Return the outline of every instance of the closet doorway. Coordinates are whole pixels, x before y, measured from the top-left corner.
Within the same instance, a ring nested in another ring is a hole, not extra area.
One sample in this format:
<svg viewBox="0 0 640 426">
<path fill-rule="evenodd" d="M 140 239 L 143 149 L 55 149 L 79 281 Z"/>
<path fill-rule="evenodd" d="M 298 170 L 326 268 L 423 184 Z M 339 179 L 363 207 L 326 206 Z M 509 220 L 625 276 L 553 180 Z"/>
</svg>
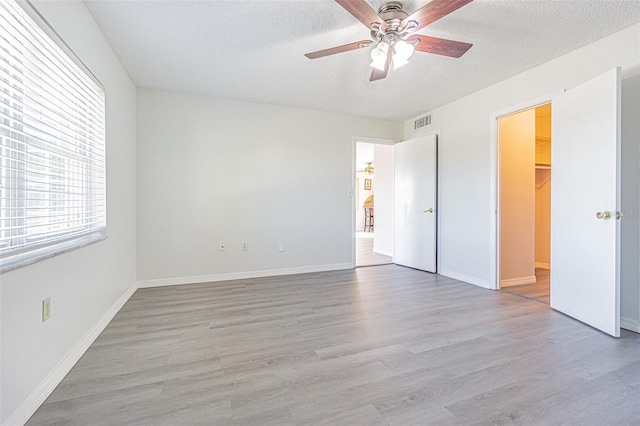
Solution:
<svg viewBox="0 0 640 426">
<path fill-rule="evenodd" d="M 550 300 L 551 178 L 551 103 L 542 105 L 502 117 L 498 118 L 499 147 L 499 282 L 501 290 L 549 305 Z"/>
</svg>

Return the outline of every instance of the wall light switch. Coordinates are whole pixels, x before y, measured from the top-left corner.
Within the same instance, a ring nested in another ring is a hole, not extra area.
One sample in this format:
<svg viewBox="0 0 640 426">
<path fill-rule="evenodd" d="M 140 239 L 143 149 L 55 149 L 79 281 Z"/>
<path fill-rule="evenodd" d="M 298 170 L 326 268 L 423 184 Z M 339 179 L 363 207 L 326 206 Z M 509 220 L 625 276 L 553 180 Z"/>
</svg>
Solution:
<svg viewBox="0 0 640 426">
<path fill-rule="evenodd" d="M 50 296 L 42 301 L 42 322 L 43 322 L 47 321 L 50 317 L 51 313 L 51 303 Z"/>
<path fill-rule="evenodd" d="M 280 252 L 284 252 L 284 243 L 282 242 L 281 241 L 278 245 L 278 251 Z"/>
<path fill-rule="evenodd" d="M 223 251 L 225 250 L 225 246 L 224 242 L 220 242 L 219 245 L 219 251 Z"/>
</svg>

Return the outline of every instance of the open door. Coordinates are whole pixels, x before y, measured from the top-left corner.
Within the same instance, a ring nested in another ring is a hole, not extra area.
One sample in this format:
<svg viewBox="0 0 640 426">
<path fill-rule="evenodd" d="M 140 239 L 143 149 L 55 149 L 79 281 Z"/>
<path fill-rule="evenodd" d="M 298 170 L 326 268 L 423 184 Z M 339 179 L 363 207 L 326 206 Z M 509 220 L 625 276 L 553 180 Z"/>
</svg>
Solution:
<svg viewBox="0 0 640 426">
<path fill-rule="evenodd" d="M 553 129 L 552 159 L 554 166 L 552 174 L 551 226 L 551 307 L 616 337 L 620 335 L 620 228 L 619 223 L 620 197 L 620 111 L 621 107 L 620 72 L 618 67 L 554 98 L 552 115 Z"/>
<path fill-rule="evenodd" d="M 437 175 L 437 138 L 435 134 L 424 137 L 409 140 L 395 144 L 394 159 L 395 227 L 394 262 L 397 264 L 435 273 L 436 269 L 436 203 L 437 195 L 436 191 Z"/>
</svg>

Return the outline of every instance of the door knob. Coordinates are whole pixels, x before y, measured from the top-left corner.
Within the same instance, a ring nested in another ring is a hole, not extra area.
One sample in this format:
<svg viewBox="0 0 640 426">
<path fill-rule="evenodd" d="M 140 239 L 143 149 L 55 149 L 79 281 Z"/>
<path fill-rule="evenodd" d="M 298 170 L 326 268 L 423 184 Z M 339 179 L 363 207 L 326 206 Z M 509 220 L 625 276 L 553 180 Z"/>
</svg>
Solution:
<svg viewBox="0 0 640 426">
<path fill-rule="evenodd" d="M 604 219 L 606 220 L 611 218 L 612 217 L 612 213 L 609 211 L 606 211 L 602 212 L 597 212 L 596 215 L 597 219 Z"/>
<path fill-rule="evenodd" d="M 433 213 L 433 208 L 429 208 L 429 209 L 423 211 L 429 213 Z"/>
</svg>

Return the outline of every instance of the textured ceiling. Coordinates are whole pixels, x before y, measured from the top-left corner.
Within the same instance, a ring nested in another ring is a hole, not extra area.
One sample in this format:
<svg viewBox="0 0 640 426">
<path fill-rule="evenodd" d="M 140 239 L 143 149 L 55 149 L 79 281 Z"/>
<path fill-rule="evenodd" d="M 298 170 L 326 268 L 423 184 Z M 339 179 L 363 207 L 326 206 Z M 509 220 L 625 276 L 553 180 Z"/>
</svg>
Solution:
<svg viewBox="0 0 640 426">
<path fill-rule="evenodd" d="M 369 38 L 369 30 L 333 0 L 259 0 L 141 1 L 85 0 L 87 6 L 137 86 L 256 102 L 399 120 L 405 120 L 469 94 L 634 24 L 640 22 L 640 2 L 617 0 L 476 0 L 418 32 L 422 34 L 473 43 L 472 49 L 459 59 L 416 52 L 407 66 L 391 72 L 385 80 L 370 83 L 369 48 L 313 60 L 306 59 L 304 53 Z M 425 4 L 426 0 L 403 0 L 404 8 L 409 14 Z M 383 0 L 369 0 L 370 5 L 377 10 Z"/>
</svg>

